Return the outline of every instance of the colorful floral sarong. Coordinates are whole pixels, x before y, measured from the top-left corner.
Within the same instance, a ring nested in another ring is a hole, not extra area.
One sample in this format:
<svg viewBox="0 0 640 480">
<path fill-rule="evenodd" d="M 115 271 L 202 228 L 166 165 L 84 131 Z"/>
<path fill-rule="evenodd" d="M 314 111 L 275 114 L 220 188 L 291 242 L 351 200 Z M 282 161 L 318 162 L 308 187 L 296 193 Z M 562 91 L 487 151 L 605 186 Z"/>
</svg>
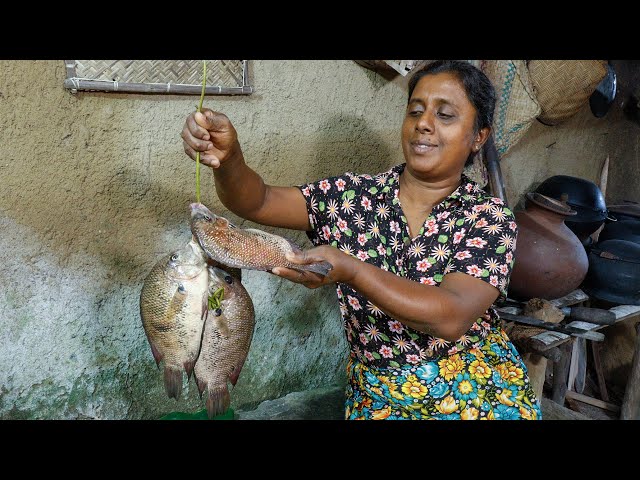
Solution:
<svg viewBox="0 0 640 480">
<path fill-rule="evenodd" d="M 452 355 L 415 365 L 406 364 L 398 368 L 377 369 L 366 365 L 351 357 L 347 367 L 348 379 L 345 418 L 358 420 L 373 419 L 428 419 L 531 420 L 542 419 L 538 402 L 526 375 L 526 366 L 502 329 L 493 329 L 480 344 Z"/>
</svg>

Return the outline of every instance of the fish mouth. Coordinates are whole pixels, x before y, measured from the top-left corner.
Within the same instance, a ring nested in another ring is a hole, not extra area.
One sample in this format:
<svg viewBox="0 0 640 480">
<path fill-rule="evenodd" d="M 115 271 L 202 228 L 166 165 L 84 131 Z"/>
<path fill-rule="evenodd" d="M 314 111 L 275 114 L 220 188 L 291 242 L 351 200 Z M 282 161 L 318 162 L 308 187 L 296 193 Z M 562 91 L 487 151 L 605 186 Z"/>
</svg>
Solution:
<svg viewBox="0 0 640 480">
<path fill-rule="evenodd" d="M 189 206 L 189 211 L 192 219 L 202 218 L 200 217 L 208 216 L 212 219 L 216 219 L 216 215 L 211 212 L 206 206 L 201 203 L 191 203 Z"/>
</svg>

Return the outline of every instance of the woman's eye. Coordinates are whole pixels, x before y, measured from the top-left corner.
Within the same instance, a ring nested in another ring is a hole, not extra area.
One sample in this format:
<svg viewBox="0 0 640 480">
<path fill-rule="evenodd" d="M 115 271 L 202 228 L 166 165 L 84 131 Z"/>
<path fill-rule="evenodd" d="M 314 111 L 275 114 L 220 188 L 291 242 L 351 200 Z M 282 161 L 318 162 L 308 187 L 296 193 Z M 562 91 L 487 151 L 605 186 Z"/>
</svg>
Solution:
<svg viewBox="0 0 640 480">
<path fill-rule="evenodd" d="M 409 113 L 410 116 L 418 116 L 422 114 L 423 112 L 419 110 L 410 110 Z"/>
<path fill-rule="evenodd" d="M 441 118 L 445 119 L 449 119 L 453 117 L 453 115 L 441 112 L 438 112 L 438 116 Z"/>
</svg>

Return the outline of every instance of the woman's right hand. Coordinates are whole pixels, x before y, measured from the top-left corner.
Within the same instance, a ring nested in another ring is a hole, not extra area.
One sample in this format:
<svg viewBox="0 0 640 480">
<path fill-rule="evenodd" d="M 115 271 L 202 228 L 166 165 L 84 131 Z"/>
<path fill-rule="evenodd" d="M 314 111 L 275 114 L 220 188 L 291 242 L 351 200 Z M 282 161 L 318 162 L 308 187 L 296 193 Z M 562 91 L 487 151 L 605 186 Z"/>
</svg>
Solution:
<svg viewBox="0 0 640 480">
<path fill-rule="evenodd" d="M 235 128 L 227 116 L 203 107 L 202 112 L 193 112 L 187 118 L 181 134 L 185 153 L 195 161 L 197 152 L 201 152 L 200 161 L 204 164 L 216 169 L 240 151 Z"/>
</svg>

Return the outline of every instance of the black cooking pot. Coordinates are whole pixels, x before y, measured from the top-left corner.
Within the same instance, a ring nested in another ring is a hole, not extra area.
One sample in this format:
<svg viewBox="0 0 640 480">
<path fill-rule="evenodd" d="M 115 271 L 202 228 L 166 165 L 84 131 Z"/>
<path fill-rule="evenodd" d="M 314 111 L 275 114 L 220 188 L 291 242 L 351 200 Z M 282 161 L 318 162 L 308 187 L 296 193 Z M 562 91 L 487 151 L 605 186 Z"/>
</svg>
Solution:
<svg viewBox="0 0 640 480">
<path fill-rule="evenodd" d="M 536 192 L 549 197 L 566 202 L 573 209 L 578 213 L 565 223 L 583 243 L 603 224 L 607 216 L 607 206 L 603 195 L 599 187 L 593 182 L 577 177 L 562 175 L 556 175 L 548 178 L 537 187 Z"/>
<path fill-rule="evenodd" d="M 621 240 L 625 240 L 640 244 L 640 219 L 611 222 L 607 222 L 599 235 L 598 240 L 601 242 L 607 240 L 612 240 L 616 239 Z"/>
<path fill-rule="evenodd" d="M 581 288 L 589 295 L 601 300 L 619 304 L 640 305 L 640 244 L 622 240 L 606 240 L 596 244 L 589 252 L 589 269 Z"/>
<path fill-rule="evenodd" d="M 615 71 L 609 63 L 607 66 L 607 74 L 590 97 L 589 102 L 591 111 L 596 118 L 601 118 L 608 112 L 615 99 L 617 87 L 617 83 Z"/>
<path fill-rule="evenodd" d="M 626 201 L 622 204 L 610 205 L 607 207 L 608 211 L 616 220 L 623 221 L 631 220 L 634 221 L 640 221 L 640 203 L 630 201 Z"/>
</svg>

